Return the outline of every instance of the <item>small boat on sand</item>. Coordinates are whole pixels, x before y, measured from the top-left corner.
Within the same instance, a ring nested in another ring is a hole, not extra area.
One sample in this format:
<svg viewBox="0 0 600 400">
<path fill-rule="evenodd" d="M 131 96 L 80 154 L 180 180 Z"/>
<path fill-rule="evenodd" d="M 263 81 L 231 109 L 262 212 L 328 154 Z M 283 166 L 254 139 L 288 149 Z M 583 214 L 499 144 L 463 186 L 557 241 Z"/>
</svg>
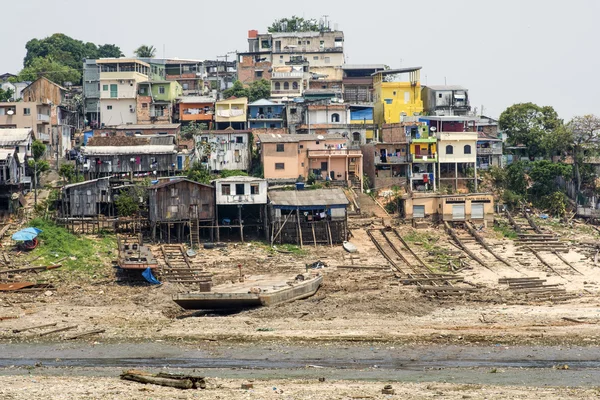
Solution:
<svg viewBox="0 0 600 400">
<path fill-rule="evenodd" d="M 351 242 L 345 241 L 343 243 L 343 248 L 350 253 L 354 253 L 358 251 L 357 247 L 353 244 Z"/>
<path fill-rule="evenodd" d="M 185 293 L 173 295 L 173 301 L 185 309 L 225 310 L 240 309 L 263 306 L 270 306 L 293 301 L 310 297 L 316 293 L 323 281 L 323 275 L 300 274 L 295 277 L 283 276 L 257 276 L 245 277 L 243 282 L 237 282 L 214 286 L 211 292 Z"/>
</svg>

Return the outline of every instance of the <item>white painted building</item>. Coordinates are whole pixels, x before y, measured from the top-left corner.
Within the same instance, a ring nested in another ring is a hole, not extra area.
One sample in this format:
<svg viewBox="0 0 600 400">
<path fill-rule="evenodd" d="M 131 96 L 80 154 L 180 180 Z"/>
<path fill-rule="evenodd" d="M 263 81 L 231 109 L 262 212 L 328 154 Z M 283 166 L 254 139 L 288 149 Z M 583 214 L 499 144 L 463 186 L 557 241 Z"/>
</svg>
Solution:
<svg viewBox="0 0 600 400">
<path fill-rule="evenodd" d="M 440 189 L 444 185 L 452 186 L 454 191 L 477 191 L 477 144 L 478 132 L 437 132 L 438 144 L 438 176 Z"/>
<path fill-rule="evenodd" d="M 235 176 L 221 179 L 214 181 L 216 201 L 216 205 L 234 205 L 239 204 L 243 205 L 258 204 L 267 204 L 267 191 L 268 185 L 266 179 L 244 176 Z"/>
<path fill-rule="evenodd" d="M 100 68 L 100 107 L 101 123 L 105 126 L 111 126 L 127 124 L 137 124 L 137 119 L 136 107 L 137 103 L 137 89 L 138 83 L 148 81 L 148 77 L 150 69 L 149 64 L 136 59 L 100 59 L 96 61 Z"/>
<path fill-rule="evenodd" d="M 217 130 L 213 131 L 204 131 L 202 134 L 195 136 L 195 143 L 196 159 L 212 171 L 233 170 L 247 171 L 250 167 L 251 161 L 250 137 L 251 131 L 247 130 Z"/>
</svg>

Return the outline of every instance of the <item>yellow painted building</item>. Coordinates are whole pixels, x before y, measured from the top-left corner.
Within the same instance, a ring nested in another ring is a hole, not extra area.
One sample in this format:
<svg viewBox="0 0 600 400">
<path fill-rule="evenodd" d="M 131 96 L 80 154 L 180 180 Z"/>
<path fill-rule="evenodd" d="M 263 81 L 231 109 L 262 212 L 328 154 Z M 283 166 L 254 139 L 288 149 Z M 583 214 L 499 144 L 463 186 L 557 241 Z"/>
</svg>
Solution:
<svg viewBox="0 0 600 400">
<path fill-rule="evenodd" d="M 374 97 L 374 122 L 380 127 L 384 124 L 398 123 L 403 122 L 403 117 L 410 117 L 423 114 L 423 103 L 421 95 L 420 71 L 421 67 L 414 67 L 412 68 L 407 68 L 379 71 L 373 75 Z"/>
</svg>

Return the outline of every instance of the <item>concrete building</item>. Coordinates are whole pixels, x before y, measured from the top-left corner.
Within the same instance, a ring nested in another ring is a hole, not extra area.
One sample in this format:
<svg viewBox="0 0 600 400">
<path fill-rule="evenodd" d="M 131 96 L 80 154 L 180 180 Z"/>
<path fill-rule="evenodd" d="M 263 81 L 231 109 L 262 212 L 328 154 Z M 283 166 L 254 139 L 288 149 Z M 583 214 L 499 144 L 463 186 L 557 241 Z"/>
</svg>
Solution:
<svg viewBox="0 0 600 400">
<path fill-rule="evenodd" d="M 0 129 L 29 129 L 33 131 L 38 139 L 50 145 L 52 129 L 51 122 L 51 107 L 49 103 L 31 102 L 8 102 L 4 103 L 0 103 Z"/>
<path fill-rule="evenodd" d="M 376 72 L 373 76 L 374 98 L 374 115 L 375 123 L 379 126 L 384 124 L 388 124 L 404 122 L 407 117 L 420 116 L 423 112 L 423 103 L 421 98 L 420 67 L 414 67 L 380 71 Z"/>
<path fill-rule="evenodd" d="M 428 126 L 423 123 L 412 125 L 407 132 L 410 144 L 409 153 L 411 163 L 409 176 L 410 180 L 410 191 L 436 191 L 436 164 L 439 159 L 437 138 L 435 134 L 435 130 L 430 130 Z"/>
<path fill-rule="evenodd" d="M 438 132 L 437 135 L 439 152 L 438 159 L 438 173 L 440 190 L 450 190 L 455 193 L 462 192 L 477 192 L 477 155 L 476 150 L 478 136 L 478 132 Z"/>
<path fill-rule="evenodd" d="M 5 81 L 0 84 L 0 88 L 6 91 L 8 90 L 12 90 L 13 94 L 9 101 L 18 101 L 23 98 L 22 93 L 25 88 L 31 84 L 31 81 L 17 82 L 12 83 L 12 82 Z"/>
<path fill-rule="evenodd" d="M 488 135 L 480 131 L 478 133 L 476 154 L 477 156 L 477 168 L 484 170 L 488 169 L 493 166 L 498 167 L 503 167 L 503 145 L 502 140 L 496 137 Z"/>
<path fill-rule="evenodd" d="M 171 81 L 177 81 L 181 87 L 183 96 L 204 96 L 210 94 L 210 85 L 204 62 L 200 60 L 180 59 L 171 58 L 165 60 L 165 79 Z"/>
<path fill-rule="evenodd" d="M 266 99 L 261 99 L 248 104 L 248 117 L 249 129 L 278 129 L 283 128 L 284 124 L 285 109 L 285 105 L 272 102 Z"/>
<path fill-rule="evenodd" d="M 99 78 L 101 87 L 100 90 L 100 120 L 102 125 L 109 126 L 137 123 L 137 96 L 138 84 L 149 80 L 150 70 L 150 65 L 137 59 L 124 59 L 102 59 L 96 60 L 96 64 L 100 66 Z"/>
<path fill-rule="evenodd" d="M 183 96 L 183 90 L 181 85 L 176 81 L 147 81 L 138 83 L 137 105 L 136 108 L 138 124 L 168 124 L 172 123 L 174 119 L 173 115 L 174 105 L 177 98 Z"/>
<path fill-rule="evenodd" d="M 441 85 L 433 85 L 423 87 L 422 92 L 424 111 L 427 115 L 452 116 L 463 116 L 468 114 L 471 110 L 471 108 L 467 89 L 461 86 Z"/>
<path fill-rule="evenodd" d="M 16 150 L 20 162 L 26 162 L 27 158 L 32 157 L 31 148 L 32 143 L 35 138 L 34 131 L 30 128 L 5 128 L 0 130 L 0 148 L 7 149 Z M 23 172 L 22 176 L 24 176 Z"/>
<path fill-rule="evenodd" d="M 299 134 L 278 135 L 272 134 L 258 135 L 261 158 L 264 170 L 264 177 L 270 181 L 294 182 L 300 176 L 307 180 L 312 172 L 318 180 L 326 180 L 344 185 L 355 187 L 362 191 L 362 154 L 360 149 L 349 149 L 346 144 L 347 140 L 340 134 L 319 135 Z"/>
<path fill-rule="evenodd" d="M 152 135 L 150 136 L 159 135 L 159 136 L 166 135 L 179 136 L 181 124 L 162 124 L 154 125 L 150 124 L 144 125 L 131 124 L 114 126 L 93 130 L 94 136 L 143 136 Z"/>
<path fill-rule="evenodd" d="M 216 216 L 215 221 L 217 241 L 221 240 L 221 234 L 230 234 L 233 228 L 239 229 L 240 239 L 244 242 L 244 236 L 253 231 L 257 236 L 262 236 L 268 240 L 268 231 L 267 195 L 268 185 L 265 179 L 243 176 L 234 176 L 226 178 L 213 181 L 215 188 Z"/>
<path fill-rule="evenodd" d="M 203 123 L 207 124 L 208 129 L 212 129 L 215 112 L 215 98 L 204 96 L 188 96 L 186 97 L 182 97 L 178 99 L 178 120 L 181 122 L 188 122 Z"/>
<path fill-rule="evenodd" d="M 195 137 L 195 159 L 207 167 L 210 171 L 235 170 L 248 171 L 251 167 L 251 151 L 250 136 L 252 132 L 248 130 L 212 130 L 210 131 L 204 131 Z"/>
<path fill-rule="evenodd" d="M 366 64 L 362 65 L 350 64 L 345 64 L 342 66 L 343 74 L 343 83 L 344 101 L 355 104 L 361 104 L 365 103 L 369 104 L 373 104 L 373 76 L 376 72 L 385 70 L 385 66 L 382 64 Z"/>
<path fill-rule="evenodd" d="M 310 77 L 309 70 L 309 64 L 302 57 L 296 57 L 282 66 L 277 65 L 273 67 L 273 71 L 271 74 L 271 98 L 278 99 L 285 101 L 301 97 L 306 89 L 308 89 Z"/>
<path fill-rule="evenodd" d="M 245 130 L 247 126 L 247 112 L 248 100 L 246 97 L 238 98 L 233 97 L 228 99 L 215 102 L 215 119 L 216 129 L 220 130 L 227 129 Z"/>
<path fill-rule="evenodd" d="M 427 221 L 435 223 L 439 223 L 444 221 L 453 222 L 469 221 L 479 225 L 480 224 L 486 225 L 493 224 L 494 218 L 494 205 L 493 195 L 489 193 L 478 193 L 463 195 L 458 194 L 446 195 L 429 193 L 427 194 L 415 193 L 404 196 L 399 202 L 400 213 L 401 217 L 416 222 Z"/>
</svg>

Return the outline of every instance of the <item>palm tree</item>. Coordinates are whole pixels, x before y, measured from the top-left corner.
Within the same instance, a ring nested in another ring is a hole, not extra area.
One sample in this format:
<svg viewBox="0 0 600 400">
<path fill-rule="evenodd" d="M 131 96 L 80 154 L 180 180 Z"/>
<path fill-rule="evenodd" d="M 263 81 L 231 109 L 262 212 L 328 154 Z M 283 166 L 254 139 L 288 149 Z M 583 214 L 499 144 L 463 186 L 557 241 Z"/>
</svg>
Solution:
<svg viewBox="0 0 600 400">
<path fill-rule="evenodd" d="M 154 58 L 156 54 L 156 49 L 154 46 L 142 45 L 141 46 L 137 48 L 134 52 L 135 55 L 140 58 Z"/>
</svg>

